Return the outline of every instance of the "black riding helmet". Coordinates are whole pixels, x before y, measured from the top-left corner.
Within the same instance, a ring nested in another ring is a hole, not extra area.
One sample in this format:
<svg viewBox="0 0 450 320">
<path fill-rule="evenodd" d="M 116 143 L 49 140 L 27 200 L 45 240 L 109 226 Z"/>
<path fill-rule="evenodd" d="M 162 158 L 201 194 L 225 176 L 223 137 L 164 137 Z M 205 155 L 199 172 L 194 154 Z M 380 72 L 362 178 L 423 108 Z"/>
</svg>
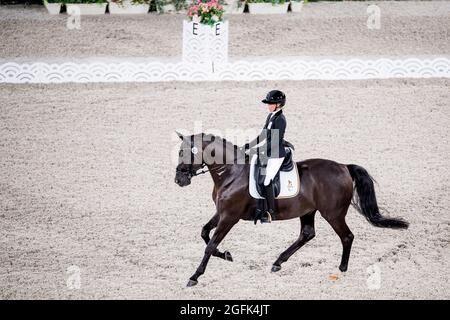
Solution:
<svg viewBox="0 0 450 320">
<path fill-rule="evenodd" d="M 281 107 L 285 105 L 286 100 L 286 96 L 285 95 L 282 91 L 276 90 L 271 90 L 266 96 L 266 97 L 262 102 L 266 104 L 275 104 L 279 103 Z"/>
</svg>

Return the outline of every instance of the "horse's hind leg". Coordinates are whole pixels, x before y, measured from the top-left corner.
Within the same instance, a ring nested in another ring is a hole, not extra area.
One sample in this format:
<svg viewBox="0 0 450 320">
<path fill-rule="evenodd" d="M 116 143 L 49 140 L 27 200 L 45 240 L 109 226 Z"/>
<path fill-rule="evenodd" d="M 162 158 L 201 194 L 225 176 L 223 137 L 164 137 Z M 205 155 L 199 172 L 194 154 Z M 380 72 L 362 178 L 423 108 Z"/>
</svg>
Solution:
<svg viewBox="0 0 450 320">
<path fill-rule="evenodd" d="M 328 222 L 332 227 L 339 237 L 340 237 L 343 248 L 341 263 L 339 267 L 340 271 L 344 272 L 348 270 L 348 265 L 352 244 L 354 237 L 353 233 L 350 230 L 345 221 L 345 216 L 347 212 L 348 207 L 343 210 L 329 213 L 322 213 L 322 215 Z"/>
<path fill-rule="evenodd" d="M 217 225 L 219 221 L 220 216 L 216 213 L 203 227 L 201 232 L 201 236 L 207 245 L 209 245 L 208 244 L 210 240 L 210 236 L 209 235 L 212 229 L 213 229 L 218 226 Z M 217 249 L 215 249 L 215 250 L 212 254 L 212 255 L 223 259 L 227 261 L 233 261 L 231 253 L 228 251 L 221 252 Z"/>
<path fill-rule="evenodd" d="M 299 249 L 305 244 L 309 241 L 315 237 L 315 229 L 314 225 L 315 211 L 314 211 L 300 218 L 301 222 L 301 232 L 299 237 L 289 248 L 284 251 L 274 263 L 272 267 L 272 272 L 278 272 L 281 268 L 281 264 L 285 262 Z"/>
</svg>

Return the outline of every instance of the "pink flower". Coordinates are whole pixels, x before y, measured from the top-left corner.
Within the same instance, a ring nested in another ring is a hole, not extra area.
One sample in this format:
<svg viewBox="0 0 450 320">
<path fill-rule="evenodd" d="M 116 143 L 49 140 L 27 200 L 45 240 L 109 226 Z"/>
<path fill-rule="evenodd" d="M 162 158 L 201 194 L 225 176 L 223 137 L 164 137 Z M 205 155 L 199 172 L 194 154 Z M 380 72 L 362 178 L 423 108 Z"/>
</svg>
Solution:
<svg viewBox="0 0 450 320">
<path fill-rule="evenodd" d="M 218 9 L 221 10 L 223 9 L 223 6 L 221 5 L 219 5 Z"/>
</svg>

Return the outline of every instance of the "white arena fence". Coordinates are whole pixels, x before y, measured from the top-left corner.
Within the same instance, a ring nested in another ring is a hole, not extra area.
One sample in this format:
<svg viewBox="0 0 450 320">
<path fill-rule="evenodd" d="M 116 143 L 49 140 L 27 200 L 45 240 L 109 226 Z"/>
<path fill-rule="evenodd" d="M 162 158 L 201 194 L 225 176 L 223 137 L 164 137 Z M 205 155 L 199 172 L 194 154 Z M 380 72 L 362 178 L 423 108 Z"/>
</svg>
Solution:
<svg viewBox="0 0 450 320">
<path fill-rule="evenodd" d="M 195 64 L 178 61 L 169 61 L 150 59 L 118 59 L 103 61 L 94 60 L 45 62 L 15 61 L 0 61 L 0 83 L 65 83 L 69 82 L 78 83 L 103 82 L 152 82 L 175 81 L 249 81 L 272 80 L 348 80 L 371 79 L 404 78 L 450 78 L 450 56 L 426 56 L 424 57 L 382 57 L 368 58 L 362 57 L 338 58 L 288 57 L 240 59 L 236 60 L 228 59 L 227 63 L 215 64 Z"/>
</svg>

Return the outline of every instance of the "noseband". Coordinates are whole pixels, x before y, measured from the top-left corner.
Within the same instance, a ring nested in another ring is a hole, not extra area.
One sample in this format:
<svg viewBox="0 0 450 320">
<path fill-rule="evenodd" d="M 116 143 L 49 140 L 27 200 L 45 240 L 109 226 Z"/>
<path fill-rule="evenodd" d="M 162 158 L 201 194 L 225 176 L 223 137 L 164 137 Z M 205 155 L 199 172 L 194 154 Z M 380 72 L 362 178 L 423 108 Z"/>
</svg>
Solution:
<svg viewBox="0 0 450 320">
<path fill-rule="evenodd" d="M 191 163 L 190 169 L 190 173 L 189 173 L 191 177 L 201 175 L 199 174 L 203 174 L 209 171 L 210 170 L 203 170 L 203 169 L 206 165 L 206 163 L 202 162 L 201 167 L 198 169 L 197 170 L 201 169 L 201 171 L 195 171 L 194 172 L 193 167 Z"/>
<path fill-rule="evenodd" d="M 187 175 L 190 180 L 192 177 L 200 175 L 205 173 L 209 171 L 210 170 L 203 170 L 203 169 L 206 165 L 206 163 L 202 162 L 201 166 L 199 169 L 195 170 L 194 171 L 193 166 L 191 163 L 189 166 L 189 170 L 187 171 Z M 178 169 L 177 168 L 177 173 L 184 174 L 186 174 L 186 171 L 182 171 Z M 202 169 L 201 171 L 197 171 L 200 169 Z"/>
</svg>

